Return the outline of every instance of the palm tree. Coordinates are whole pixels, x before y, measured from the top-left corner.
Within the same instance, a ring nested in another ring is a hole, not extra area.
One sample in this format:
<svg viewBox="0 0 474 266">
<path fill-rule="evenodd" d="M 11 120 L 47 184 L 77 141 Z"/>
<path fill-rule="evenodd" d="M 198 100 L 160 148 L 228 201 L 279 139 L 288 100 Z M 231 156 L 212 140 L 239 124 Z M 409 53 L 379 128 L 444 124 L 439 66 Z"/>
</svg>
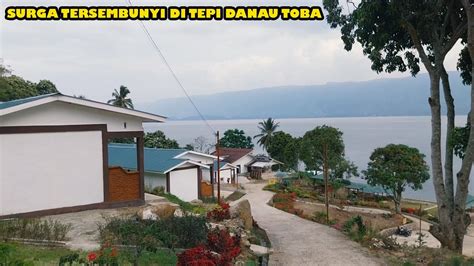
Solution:
<svg viewBox="0 0 474 266">
<path fill-rule="evenodd" d="M 259 126 L 258 127 L 261 133 L 253 137 L 255 138 L 259 138 L 257 142 L 260 146 L 262 146 L 266 151 L 268 147 L 269 147 L 271 139 L 279 126 L 279 123 L 272 119 L 273 118 L 268 118 L 268 119 L 261 122 L 259 122 Z"/>
<path fill-rule="evenodd" d="M 134 109 L 134 107 L 131 99 L 126 97 L 130 94 L 130 90 L 126 87 L 122 85 L 121 85 L 119 90 L 118 92 L 116 88 L 112 94 L 114 98 L 109 100 L 107 103 L 116 106 L 124 108 L 133 109 Z"/>
</svg>

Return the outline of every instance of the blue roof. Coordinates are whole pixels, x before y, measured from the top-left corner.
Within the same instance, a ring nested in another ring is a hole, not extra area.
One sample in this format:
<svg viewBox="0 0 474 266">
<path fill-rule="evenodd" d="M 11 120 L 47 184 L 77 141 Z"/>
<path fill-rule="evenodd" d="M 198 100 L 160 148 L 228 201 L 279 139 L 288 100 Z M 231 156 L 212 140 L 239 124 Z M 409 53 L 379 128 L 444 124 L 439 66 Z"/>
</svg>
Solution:
<svg viewBox="0 0 474 266">
<path fill-rule="evenodd" d="M 345 186 L 347 188 L 352 189 L 359 190 L 365 193 L 374 194 L 387 194 L 387 190 L 386 192 L 382 187 L 378 186 L 373 186 L 366 184 L 362 183 L 358 183 L 351 181 L 350 180 L 350 184 Z M 314 175 L 316 176 L 311 176 L 311 178 L 323 180 L 324 179 L 323 175 Z"/>
<path fill-rule="evenodd" d="M 0 102 L 0 110 L 16 106 L 27 103 L 35 101 L 41 99 L 56 95 L 60 95 L 60 93 L 51 93 L 53 94 L 48 94 L 42 95 L 26 98 L 14 100 L 6 102 Z"/>
<path fill-rule="evenodd" d="M 182 149 L 166 149 L 144 148 L 144 166 L 146 172 L 152 172 L 163 173 L 173 167 L 174 167 L 187 160 L 173 158 L 180 154 L 188 150 Z M 113 143 L 108 145 L 109 161 L 109 166 L 120 166 L 127 169 L 137 169 L 137 154 L 135 144 L 123 144 Z"/>
<path fill-rule="evenodd" d="M 225 161 L 222 161 L 221 159 L 220 164 L 220 168 L 222 168 L 227 164 L 229 163 Z M 215 160 L 213 165 L 213 169 L 217 169 L 217 160 Z"/>
</svg>

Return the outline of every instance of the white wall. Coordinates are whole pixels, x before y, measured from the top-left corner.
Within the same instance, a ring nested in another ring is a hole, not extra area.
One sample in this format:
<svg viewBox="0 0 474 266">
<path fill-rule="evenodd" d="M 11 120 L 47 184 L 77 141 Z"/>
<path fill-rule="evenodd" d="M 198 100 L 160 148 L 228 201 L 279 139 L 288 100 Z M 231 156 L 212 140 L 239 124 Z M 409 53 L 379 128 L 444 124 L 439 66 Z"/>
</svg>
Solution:
<svg viewBox="0 0 474 266">
<path fill-rule="evenodd" d="M 208 165 L 212 165 L 214 163 L 214 159 L 206 156 L 203 156 L 191 153 L 189 153 L 189 152 L 184 155 L 178 158 L 191 160 L 193 161 Z"/>
<path fill-rule="evenodd" d="M 175 170 L 170 172 L 170 193 L 176 196 L 185 201 L 191 201 L 198 198 L 198 171 L 197 167 L 192 169 L 180 170 Z"/>
<path fill-rule="evenodd" d="M 225 169 L 220 171 L 220 176 L 222 180 L 221 182 L 227 183 L 227 181 L 228 177 L 231 183 L 231 169 Z M 217 172 L 215 172 L 216 175 L 215 176 L 217 181 Z"/>
<path fill-rule="evenodd" d="M 233 165 L 238 167 L 240 164 L 241 172 L 239 173 L 243 174 L 248 172 L 247 166 L 246 165 L 250 163 L 253 159 L 252 156 L 248 155 L 245 156 L 234 162 L 232 162 L 232 166 Z"/>
<path fill-rule="evenodd" d="M 166 190 L 166 176 L 165 174 L 161 174 L 145 172 L 145 176 L 144 174 L 145 180 L 145 188 L 148 189 L 153 189 L 161 186 L 165 188 L 165 192 Z"/>
<path fill-rule="evenodd" d="M 69 125 L 92 124 L 107 124 L 108 131 L 143 131 L 142 123 L 141 119 L 136 118 L 103 110 L 99 110 L 92 108 L 61 102 L 53 102 L 48 104 L 42 105 L 3 116 L 0 121 L 0 126 L 21 126 L 44 125 Z M 127 123 L 126 128 L 124 128 L 124 123 Z"/>
<path fill-rule="evenodd" d="M 101 131 L 89 132 L 44 133 L 20 134 L 12 134 L 0 135 L 0 178 L 1 182 L 0 193 L 0 200 L 2 204 L 1 215 L 20 213 L 56 208 L 67 207 L 103 202 L 103 190 L 102 140 Z"/>
</svg>

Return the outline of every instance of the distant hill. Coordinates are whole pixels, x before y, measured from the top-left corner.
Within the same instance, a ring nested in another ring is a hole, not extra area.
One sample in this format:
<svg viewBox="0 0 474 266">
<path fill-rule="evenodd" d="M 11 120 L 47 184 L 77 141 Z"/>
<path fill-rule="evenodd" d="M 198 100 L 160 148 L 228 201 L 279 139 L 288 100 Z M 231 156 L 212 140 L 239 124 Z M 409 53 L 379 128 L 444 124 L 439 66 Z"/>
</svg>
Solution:
<svg viewBox="0 0 474 266">
<path fill-rule="evenodd" d="M 359 82 L 328 83 L 324 85 L 294 86 L 269 87 L 244 91 L 229 92 L 206 95 L 198 95 L 192 97 L 196 104 L 207 119 L 247 119 L 271 117 L 276 118 L 340 117 L 383 116 L 411 116 L 430 115 L 430 110 L 428 105 L 429 89 L 429 79 L 427 74 L 421 74 L 415 78 L 411 77 L 392 79 L 383 79 Z M 186 98 L 173 98 L 146 104 L 139 105 L 139 108 L 152 112 L 162 114 L 172 119 L 185 119 L 190 120 L 198 118 L 197 114 Z M 470 87 L 462 85 L 459 75 L 454 72 L 449 74 L 455 102 L 457 114 L 464 115 L 469 111 Z"/>
</svg>

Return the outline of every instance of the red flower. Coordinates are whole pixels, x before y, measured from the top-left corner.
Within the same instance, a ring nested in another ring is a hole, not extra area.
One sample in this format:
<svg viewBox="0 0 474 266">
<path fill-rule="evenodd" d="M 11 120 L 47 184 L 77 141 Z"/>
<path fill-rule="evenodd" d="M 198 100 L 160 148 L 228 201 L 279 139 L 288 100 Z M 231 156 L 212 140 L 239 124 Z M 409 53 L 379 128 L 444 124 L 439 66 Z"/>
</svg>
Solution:
<svg viewBox="0 0 474 266">
<path fill-rule="evenodd" d="M 97 254 L 93 252 L 89 253 L 87 257 L 88 259 L 88 261 L 92 262 L 96 260 L 97 258 Z"/>
</svg>

